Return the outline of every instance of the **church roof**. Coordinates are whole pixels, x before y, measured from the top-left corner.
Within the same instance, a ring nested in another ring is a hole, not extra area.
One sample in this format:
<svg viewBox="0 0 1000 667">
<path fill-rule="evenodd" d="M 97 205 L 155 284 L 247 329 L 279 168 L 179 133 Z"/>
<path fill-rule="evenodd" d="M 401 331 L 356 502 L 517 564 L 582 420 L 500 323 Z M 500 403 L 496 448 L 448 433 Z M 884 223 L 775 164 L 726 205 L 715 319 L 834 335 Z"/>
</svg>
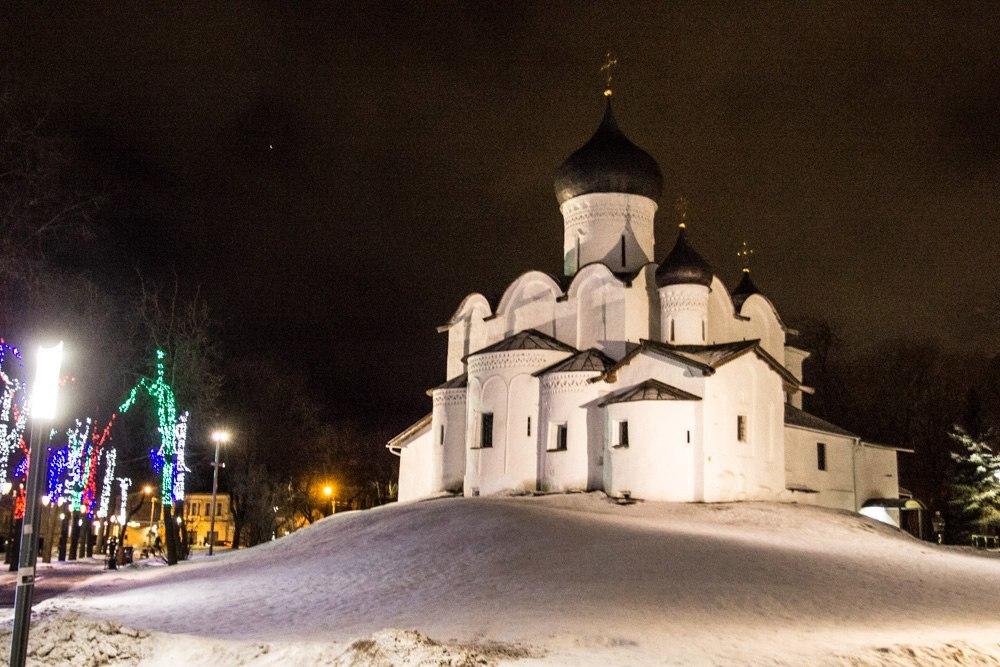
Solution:
<svg viewBox="0 0 1000 667">
<path fill-rule="evenodd" d="M 744 269 L 741 280 L 731 294 L 732 300 L 737 314 L 741 310 L 743 303 L 751 296 L 755 294 L 762 294 L 752 279 L 749 270 Z"/>
<path fill-rule="evenodd" d="M 555 194 L 560 205 L 566 201 L 580 195 L 598 192 L 636 194 L 658 201 L 662 193 L 663 179 L 659 166 L 649 154 L 630 141 L 619 128 L 612 109 L 611 100 L 608 96 L 605 111 L 601 122 L 594 134 L 583 146 L 571 154 L 556 171 Z"/>
<path fill-rule="evenodd" d="M 578 352 L 575 348 L 535 329 L 527 329 L 505 338 L 498 342 L 464 356 L 463 361 L 473 356 L 486 353 L 519 350 L 549 350 L 569 352 L 573 353 Z"/>
<path fill-rule="evenodd" d="M 600 377 L 592 381 L 612 378 L 615 371 L 631 362 L 634 357 L 645 351 L 653 351 L 699 369 L 706 375 L 713 374 L 716 369 L 751 351 L 782 377 L 786 384 L 797 387 L 799 383 L 798 379 L 779 362 L 762 348 L 758 339 L 708 345 L 674 345 L 643 339 L 619 361 Z"/>
<path fill-rule="evenodd" d="M 608 404 L 650 400 L 675 400 L 688 401 L 701 400 L 700 397 L 654 379 L 649 379 L 637 385 L 611 393 L 598 405 L 602 407 Z"/>
<path fill-rule="evenodd" d="M 785 424 L 816 431 L 852 438 L 857 438 L 858 436 L 842 428 L 804 411 L 790 404 L 785 403 Z"/>
<path fill-rule="evenodd" d="M 450 379 L 443 383 L 432 388 L 426 392 L 429 396 L 434 391 L 438 390 L 451 389 L 467 388 L 468 384 L 468 373 L 463 373 L 451 379 Z"/>
<path fill-rule="evenodd" d="M 400 449 L 404 447 L 414 438 L 430 427 L 432 419 L 432 413 L 429 413 L 408 427 L 389 441 L 386 446 L 391 449 Z"/>
<path fill-rule="evenodd" d="M 674 246 L 658 267 L 656 273 L 656 282 L 659 287 L 676 284 L 699 284 L 707 287 L 711 285 L 714 273 L 711 267 L 691 245 L 687 240 L 686 228 L 681 226 Z"/>
<path fill-rule="evenodd" d="M 550 373 L 563 372 L 603 372 L 615 364 L 614 360 L 595 348 L 591 348 L 579 352 L 568 358 L 534 373 L 536 377 Z"/>
</svg>

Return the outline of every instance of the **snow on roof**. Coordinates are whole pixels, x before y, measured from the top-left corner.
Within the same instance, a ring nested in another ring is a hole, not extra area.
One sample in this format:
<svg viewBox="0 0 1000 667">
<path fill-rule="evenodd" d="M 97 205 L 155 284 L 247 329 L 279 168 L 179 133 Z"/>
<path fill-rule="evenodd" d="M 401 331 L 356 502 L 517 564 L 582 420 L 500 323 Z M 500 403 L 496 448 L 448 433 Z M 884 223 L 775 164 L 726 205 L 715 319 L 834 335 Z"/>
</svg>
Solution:
<svg viewBox="0 0 1000 667">
<path fill-rule="evenodd" d="M 637 385 L 610 393 L 603 401 L 597 404 L 601 407 L 611 404 L 617 403 L 652 400 L 671 400 L 692 401 L 701 400 L 700 397 L 654 379 L 649 379 Z"/>
</svg>

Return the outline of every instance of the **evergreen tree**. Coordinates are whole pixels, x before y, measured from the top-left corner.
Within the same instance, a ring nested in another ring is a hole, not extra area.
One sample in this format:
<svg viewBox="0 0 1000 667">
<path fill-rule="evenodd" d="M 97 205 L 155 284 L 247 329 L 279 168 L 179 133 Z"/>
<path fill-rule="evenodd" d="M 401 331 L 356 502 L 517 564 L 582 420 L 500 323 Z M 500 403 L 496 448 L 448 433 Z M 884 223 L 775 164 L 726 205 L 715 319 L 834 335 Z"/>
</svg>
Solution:
<svg viewBox="0 0 1000 667">
<path fill-rule="evenodd" d="M 954 463 L 949 488 L 949 514 L 947 527 L 954 542 L 967 542 L 971 533 L 977 532 L 981 533 L 1000 532 L 1000 455 L 988 444 L 989 434 L 976 439 L 963 429 L 955 426 L 949 436 L 958 444 L 958 451 L 952 452 L 951 456 Z"/>
</svg>

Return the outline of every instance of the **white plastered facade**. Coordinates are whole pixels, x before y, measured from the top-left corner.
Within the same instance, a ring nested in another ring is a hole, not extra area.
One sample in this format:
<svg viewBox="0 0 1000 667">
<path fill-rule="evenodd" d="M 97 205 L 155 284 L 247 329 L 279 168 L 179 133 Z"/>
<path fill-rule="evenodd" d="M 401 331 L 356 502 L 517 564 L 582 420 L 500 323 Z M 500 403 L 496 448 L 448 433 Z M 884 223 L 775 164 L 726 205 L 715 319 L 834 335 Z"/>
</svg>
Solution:
<svg viewBox="0 0 1000 667">
<path fill-rule="evenodd" d="M 446 388 L 433 390 L 430 431 L 394 445 L 401 454 L 400 501 L 449 490 L 471 495 L 602 489 L 611 495 L 653 500 L 710 502 L 777 499 L 855 510 L 869 497 L 898 498 L 895 451 L 867 451 L 856 438 L 805 430 L 785 421 L 785 403 L 801 407 L 803 351 L 786 343 L 786 328 L 770 300 L 756 292 L 735 302 L 721 279 L 657 286 L 652 227 L 657 202 L 636 194 L 588 193 L 566 200 L 560 208 L 564 218 L 563 280 L 535 270 L 515 278 L 494 307 L 483 294 L 469 294 L 439 331 L 447 335 Z M 603 368 L 545 370 L 593 349 L 608 357 Z M 816 438 L 826 446 L 826 471 L 817 468 Z M 509 349 L 503 342 L 531 333 L 523 348 Z M 646 383 L 654 389 L 621 397 Z"/>
</svg>

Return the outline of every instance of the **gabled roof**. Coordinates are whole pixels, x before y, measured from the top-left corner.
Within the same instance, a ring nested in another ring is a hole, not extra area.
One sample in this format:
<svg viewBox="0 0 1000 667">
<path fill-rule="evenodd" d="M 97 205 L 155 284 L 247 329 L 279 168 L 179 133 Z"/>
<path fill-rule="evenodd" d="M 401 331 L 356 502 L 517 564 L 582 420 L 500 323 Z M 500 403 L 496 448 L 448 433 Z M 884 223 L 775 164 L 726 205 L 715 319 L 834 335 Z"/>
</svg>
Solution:
<svg viewBox="0 0 1000 667">
<path fill-rule="evenodd" d="M 432 419 L 432 413 L 429 413 L 394 437 L 386 444 L 387 448 L 392 449 L 400 449 L 406 446 L 413 437 L 418 435 L 424 430 L 430 426 Z"/>
<path fill-rule="evenodd" d="M 519 350 L 549 350 L 569 352 L 573 353 L 577 352 L 576 348 L 566 344 L 548 335 L 534 329 L 527 329 L 507 337 L 498 342 L 464 356 L 463 361 L 473 356 L 486 353 Z"/>
<path fill-rule="evenodd" d="M 536 377 L 550 373 L 565 372 L 603 372 L 615 364 L 614 360 L 595 348 L 589 348 L 534 373 Z"/>
<path fill-rule="evenodd" d="M 600 377 L 593 380 L 606 379 L 644 351 L 652 351 L 698 369 L 705 375 L 711 375 L 718 368 L 751 351 L 781 376 L 785 383 L 796 387 L 800 384 L 795 376 L 763 349 L 758 339 L 709 345 L 672 345 L 644 339 Z"/>
<path fill-rule="evenodd" d="M 847 437 L 856 439 L 858 436 L 842 428 L 804 411 L 786 402 L 785 407 L 785 425 Z"/>
<path fill-rule="evenodd" d="M 654 379 L 649 379 L 637 385 L 611 393 L 598 405 L 602 407 L 610 404 L 628 402 L 652 400 L 671 400 L 690 401 L 701 400 L 700 397 Z"/>
<path fill-rule="evenodd" d="M 467 388 L 468 384 L 468 373 L 463 373 L 447 381 L 426 391 L 427 395 L 431 395 L 433 391 L 447 389 L 456 389 Z"/>
</svg>

